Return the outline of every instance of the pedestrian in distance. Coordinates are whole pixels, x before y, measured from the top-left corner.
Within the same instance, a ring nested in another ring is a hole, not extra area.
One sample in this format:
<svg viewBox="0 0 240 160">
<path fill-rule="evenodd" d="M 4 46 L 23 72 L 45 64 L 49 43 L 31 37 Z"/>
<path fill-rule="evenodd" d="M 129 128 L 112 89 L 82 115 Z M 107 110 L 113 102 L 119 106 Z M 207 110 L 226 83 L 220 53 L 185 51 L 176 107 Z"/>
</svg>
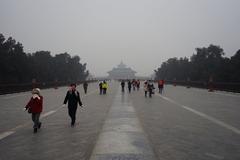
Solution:
<svg viewBox="0 0 240 160">
<path fill-rule="evenodd" d="M 131 93 L 132 83 L 129 79 L 128 84 L 128 89 L 129 93 Z"/>
<path fill-rule="evenodd" d="M 41 122 L 39 121 L 41 112 L 42 112 L 43 106 L 43 98 L 40 93 L 40 89 L 38 88 L 34 88 L 32 91 L 32 96 L 28 103 L 27 104 L 24 109 L 29 111 L 27 112 L 30 113 L 32 116 L 32 120 L 34 124 L 33 127 L 33 132 L 36 133 L 37 133 L 38 129 L 42 128 L 41 127 Z"/>
<path fill-rule="evenodd" d="M 104 82 L 100 81 L 99 86 L 100 95 L 104 94 L 103 93 L 103 88 L 102 87 L 103 83 Z"/>
<path fill-rule="evenodd" d="M 133 78 L 132 83 L 133 91 L 135 91 L 136 87 L 136 80 L 134 79 Z"/>
<path fill-rule="evenodd" d="M 83 84 L 84 92 L 86 94 L 87 94 L 88 84 L 86 80 Z"/>
<path fill-rule="evenodd" d="M 146 80 L 144 83 L 144 89 L 145 97 L 147 97 L 148 89 L 148 82 Z"/>
<path fill-rule="evenodd" d="M 159 93 L 162 94 L 163 92 L 164 84 L 164 80 L 162 79 L 158 81 L 158 83 Z"/>
<path fill-rule="evenodd" d="M 125 81 L 123 79 L 121 82 L 122 92 L 125 92 Z"/>
<path fill-rule="evenodd" d="M 106 81 L 104 81 L 102 85 L 103 93 L 105 95 L 107 93 L 108 85 Z"/>
<path fill-rule="evenodd" d="M 78 105 L 79 104 L 82 108 L 83 106 L 82 101 L 81 101 L 79 92 L 76 89 L 76 84 L 72 84 L 71 83 L 70 88 L 66 95 L 64 101 L 64 105 L 62 106 L 65 106 L 67 102 L 68 104 L 68 113 L 71 119 L 71 127 L 74 127 L 76 119 L 76 113 Z"/>
<path fill-rule="evenodd" d="M 140 87 L 140 80 L 137 80 L 136 85 L 137 83 L 137 91 L 139 91 Z"/>
<path fill-rule="evenodd" d="M 149 97 L 151 98 L 154 93 L 154 90 L 155 88 L 153 83 L 149 81 L 148 83 L 148 87 Z"/>
</svg>

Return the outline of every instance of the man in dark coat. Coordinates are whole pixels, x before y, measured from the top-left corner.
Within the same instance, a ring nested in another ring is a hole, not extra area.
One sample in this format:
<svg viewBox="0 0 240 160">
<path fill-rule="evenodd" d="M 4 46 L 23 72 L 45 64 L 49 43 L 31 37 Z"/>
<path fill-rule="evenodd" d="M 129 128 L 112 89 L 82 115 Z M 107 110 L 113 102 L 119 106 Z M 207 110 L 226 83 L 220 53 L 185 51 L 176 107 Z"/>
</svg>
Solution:
<svg viewBox="0 0 240 160">
<path fill-rule="evenodd" d="M 84 93 L 87 94 L 88 83 L 86 81 L 83 83 Z"/>
<path fill-rule="evenodd" d="M 125 81 L 123 79 L 121 82 L 122 92 L 124 92 L 125 88 Z"/>
<path fill-rule="evenodd" d="M 76 117 L 76 113 L 78 105 L 78 102 L 81 107 L 82 107 L 82 103 L 81 101 L 79 92 L 76 89 L 76 84 L 71 84 L 71 88 L 70 89 L 67 93 L 64 101 L 64 106 L 68 101 L 68 113 L 71 118 L 71 126 L 73 127 L 75 124 Z"/>
<path fill-rule="evenodd" d="M 128 82 L 128 88 L 130 94 L 131 92 L 131 90 L 132 84 L 130 80 Z"/>
</svg>

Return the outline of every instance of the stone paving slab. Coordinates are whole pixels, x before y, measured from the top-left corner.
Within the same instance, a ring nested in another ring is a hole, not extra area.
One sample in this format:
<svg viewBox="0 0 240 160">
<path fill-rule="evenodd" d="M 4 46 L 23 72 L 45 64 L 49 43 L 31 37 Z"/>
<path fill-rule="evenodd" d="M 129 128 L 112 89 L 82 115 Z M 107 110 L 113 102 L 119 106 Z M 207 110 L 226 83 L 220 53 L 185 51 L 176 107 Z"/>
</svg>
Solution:
<svg viewBox="0 0 240 160">
<path fill-rule="evenodd" d="M 156 160 L 155 156 L 149 143 L 142 129 L 133 107 L 129 98 L 128 99 L 128 94 L 121 94 L 120 89 L 119 89 L 118 93 L 115 98 L 112 107 L 111 107 L 102 130 L 100 134 L 96 145 L 90 160 Z"/>
</svg>

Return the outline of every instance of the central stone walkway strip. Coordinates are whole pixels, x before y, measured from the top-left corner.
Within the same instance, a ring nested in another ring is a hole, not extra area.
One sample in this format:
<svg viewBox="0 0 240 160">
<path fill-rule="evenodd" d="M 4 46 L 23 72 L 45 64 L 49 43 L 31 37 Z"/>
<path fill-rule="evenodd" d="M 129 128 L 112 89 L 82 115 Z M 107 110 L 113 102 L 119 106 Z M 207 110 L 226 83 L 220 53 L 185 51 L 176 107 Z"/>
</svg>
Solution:
<svg viewBox="0 0 240 160">
<path fill-rule="evenodd" d="M 128 98 L 128 93 L 121 93 L 120 88 L 110 109 L 106 120 L 102 130 L 99 136 L 99 138 L 96 144 L 91 157 L 90 160 L 156 160 L 155 156 L 145 135 L 142 129 L 138 119 L 135 112 L 134 108 L 131 104 L 130 100 Z"/>
</svg>

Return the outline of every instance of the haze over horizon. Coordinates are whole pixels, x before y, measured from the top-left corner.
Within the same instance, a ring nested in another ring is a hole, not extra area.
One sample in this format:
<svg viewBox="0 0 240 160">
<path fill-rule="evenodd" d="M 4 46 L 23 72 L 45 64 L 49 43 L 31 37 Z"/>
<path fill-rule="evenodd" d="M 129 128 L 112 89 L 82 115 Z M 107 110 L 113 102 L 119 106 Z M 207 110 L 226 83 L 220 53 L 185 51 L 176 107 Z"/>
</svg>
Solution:
<svg viewBox="0 0 240 160">
<path fill-rule="evenodd" d="M 240 47 L 240 12 L 239 8 L 240 4 L 240 0 L 204 0 L 200 1 L 194 0 L 123 0 L 72 0 L 68 1 L 62 0 L 43 0 L 39 1 L 25 0 L 1 0 L 0 4 L 0 21 L 1 19 L 0 31 L 6 38 L 10 36 L 23 44 L 25 52 L 32 53 L 36 51 L 43 50 L 51 51 L 52 55 L 67 52 L 72 55 L 79 55 L 82 62 L 86 62 L 90 73 L 96 76 L 105 76 L 112 68 L 117 66 L 122 61 L 128 66 L 137 71 L 140 76 L 150 76 L 156 68 L 160 66 L 162 62 L 173 57 L 189 57 L 195 52 L 195 48 L 200 47 L 206 47 L 212 44 L 221 46 L 224 50 L 227 57 L 233 56 Z"/>
</svg>

